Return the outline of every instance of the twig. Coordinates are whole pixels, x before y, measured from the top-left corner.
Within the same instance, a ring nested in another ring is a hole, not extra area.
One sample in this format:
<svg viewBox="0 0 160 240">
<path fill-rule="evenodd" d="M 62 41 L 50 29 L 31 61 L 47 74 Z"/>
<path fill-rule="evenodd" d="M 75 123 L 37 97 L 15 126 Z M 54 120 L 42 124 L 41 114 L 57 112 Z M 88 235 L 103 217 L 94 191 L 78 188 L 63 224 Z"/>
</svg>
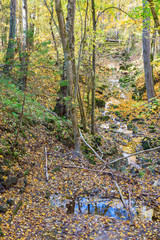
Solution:
<svg viewBox="0 0 160 240">
<path fill-rule="evenodd" d="M 101 159 L 103 156 L 103 152 L 97 144 L 98 149 L 101 154 Z"/>
<path fill-rule="evenodd" d="M 142 153 L 147 152 L 153 151 L 159 149 L 160 149 L 160 146 L 150 149 L 145 150 L 134 153 L 131 154 L 125 157 L 122 157 L 114 160 L 108 163 L 109 164 L 111 164 L 118 161 L 129 158 L 131 156 L 137 155 Z"/>
<path fill-rule="evenodd" d="M 50 163 L 48 167 L 48 169 L 50 169 L 53 159 L 54 158 L 52 158 Z M 60 151 L 62 147 L 60 146 L 58 150 L 57 149 L 56 153 Z M 53 155 L 53 153 L 47 153 L 47 155 Z"/>
<path fill-rule="evenodd" d="M 121 200 L 125 208 L 127 209 L 127 207 L 124 200 L 121 190 L 117 182 L 114 180 L 114 182 L 117 188 L 120 195 Z"/>
<path fill-rule="evenodd" d="M 111 175 L 113 178 L 113 174 L 116 176 L 129 180 L 130 180 L 130 177 L 124 176 L 123 174 L 123 176 L 115 172 L 113 171 L 115 170 L 110 171 L 96 170 L 83 167 L 76 166 L 66 165 L 54 165 L 55 168 L 75 168 L 83 170 L 88 171 L 99 173 Z"/>
<path fill-rule="evenodd" d="M 106 11 L 110 9 L 115 9 L 120 11 L 124 13 L 133 20 L 134 20 L 137 25 L 137 23 L 136 19 L 135 19 L 131 16 L 125 11 L 120 8 L 112 6 L 110 7 L 109 7 L 105 9 L 101 12 L 99 13 L 97 17 L 96 22 L 97 23 L 100 16 Z"/>
<path fill-rule="evenodd" d="M 46 167 L 46 181 L 48 182 L 49 177 L 48 174 L 48 166 L 47 153 L 47 148 L 45 146 L 45 155 L 46 165 L 45 169 Z"/>
<path fill-rule="evenodd" d="M 79 130 L 80 136 L 82 140 L 91 150 L 97 157 L 98 158 L 105 164 L 107 164 L 106 161 L 103 160 L 97 153 L 85 140 L 82 134 L 80 128 Z"/>
<path fill-rule="evenodd" d="M 22 199 L 20 199 L 16 205 L 13 211 L 13 213 L 10 219 L 9 218 L 9 223 L 11 223 L 14 217 L 17 213 L 19 209 L 22 205 L 23 201 L 22 203 Z"/>
<path fill-rule="evenodd" d="M 96 170 L 83 167 L 76 166 L 66 165 L 54 165 L 55 168 L 59 167 L 62 168 L 75 168 L 84 170 L 89 171 L 101 173 L 112 174 L 114 173 L 110 171 L 102 171 L 104 170 L 100 171 L 102 170 Z"/>
<path fill-rule="evenodd" d="M 128 202 L 129 200 L 128 204 L 128 208 L 130 215 L 130 219 L 132 222 L 132 212 L 131 208 L 132 210 L 131 199 L 131 192 L 129 187 L 128 191 L 129 195 L 129 199 Z"/>
</svg>

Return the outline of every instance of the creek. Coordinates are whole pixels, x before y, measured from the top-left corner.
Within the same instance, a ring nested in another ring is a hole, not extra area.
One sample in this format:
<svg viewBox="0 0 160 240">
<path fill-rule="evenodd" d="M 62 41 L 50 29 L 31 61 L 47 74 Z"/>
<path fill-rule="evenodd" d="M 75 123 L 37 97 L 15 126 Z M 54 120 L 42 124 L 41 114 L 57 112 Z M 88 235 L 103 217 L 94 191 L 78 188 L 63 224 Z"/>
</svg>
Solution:
<svg viewBox="0 0 160 240">
<path fill-rule="evenodd" d="M 67 214 L 89 214 L 94 215 L 107 216 L 116 219 L 123 219 L 127 220 L 130 219 L 129 213 L 123 205 L 120 199 L 108 199 L 99 192 L 93 195 L 95 196 L 89 195 L 87 196 L 83 195 L 79 196 L 75 196 L 72 198 L 67 198 L 66 196 L 58 195 L 51 195 L 51 202 L 52 206 L 65 209 Z M 109 108 L 111 104 L 115 105 L 119 105 L 120 100 L 112 97 L 106 103 L 105 109 L 102 115 L 109 115 L 109 120 L 104 123 L 100 126 L 102 135 L 104 131 L 108 131 L 111 125 L 115 124 L 117 126 L 113 130 L 114 134 L 122 134 L 122 139 L 127 140 L 130 147 L 126 146 L 119 146 L 119 148 L 122 152 L 123 156 L 126 157 L 130 154 L 133 153 L 133 149 L 137 143 L 137 136 L 134 136 L 133 131 L 127 129 L 127 124 L 122 122 L 109 112 Z M 110 87 L 118 89 L 120 93 L 121 98 L 127 101 L 127 97 L 121 88 L 119 82 L 118 78 L 116 76 L 116 71 L 109 80 Z M 136 164 L 136 157 L 128 157 L 128 163 L 134 166 L 139 167 Z M 132 207 L 131 212 L 133 219 L 137 212 L 135 202 L 131 202 Z M 125 204 L 128 206 L 128 199 Z M 116 136 L 118 139 L 118 135 Z M 132 149 L 132 145 L 134 146 Z"/>
</svg>

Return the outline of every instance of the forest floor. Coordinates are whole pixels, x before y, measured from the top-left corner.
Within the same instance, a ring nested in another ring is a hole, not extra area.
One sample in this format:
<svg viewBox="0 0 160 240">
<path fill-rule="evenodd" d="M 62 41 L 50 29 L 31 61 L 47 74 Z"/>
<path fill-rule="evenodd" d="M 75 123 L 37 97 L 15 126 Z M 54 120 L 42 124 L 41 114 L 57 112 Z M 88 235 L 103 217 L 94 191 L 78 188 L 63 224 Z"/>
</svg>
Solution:
<svg viewBox="0 0 160 240">
<path fill-rule="evenodd" d="M 106 109 L 96 109 L 96 119 L 97 137 L 101 136 L 100 143 L 94 145 L 95 139 L 91 139 L 88 133 L 83 135 L 89 144 L 93 144 L 97 152 L 107 164 L 105 167 L 103 162 L 93 157 L 92 153 L 82 146 L 86 155 L 82 156 L 77 155 L 72 148 L 68 148 L 58 140 L 54 128 L 54 121 L 39 123 L 25 123 L 22 129 L 17 150 L 14 154 L 14 160 L 11 161 L 12 157 L 8 152 L 6 143 L 7 139 L 14 140 L 14 122 L 9 114 L 13 109 L 3 106 L 0 116 L 0 124 L 1 145 L 2 149 L 0 175 L 1 179 L 0 186 L 1 193 L 0 200 L 0 234 L 3 239 L 22 240 L 39 239 L 75 239 L 79 240 L 90 239 L 112 239 L 135 240 L 148 239 L 156 240 L 160 239 L 160 181 L 159 174 L 160 154 L 158 149 L 130 157 L 109 165 L 109 162 L 132 153 L 160 146 L 159 104 L 155 102 L 153 108 L 148 107 L 146 101 L 134 101 L 128 91 L 129 85 L 123 86 L 127 82 L 121 81 L 122 85 L 117 88 L 117 78 L 123 80 L 126 73 L 117 71 L 120 67 L 116 65 L 105 66 L 113 62 L 113 57 L 109 63 L 100 63 L 101 68 L 108 68 L 107 72 L 102 71 L 100 78 L 101 86 L 105 84 L 107 80 L 101 81 L 105 78 L 109 79 L 107 87 L 97 93 L 98 99 L 106 99 Z M 84 203 L 81 199 L 89 199 L 94 199 L 94 204 Z M 101 200 L 107 200 L 107 208 L 97 203 Z M 116 214 L 107 215 L 109 208 Z M 83 213 L 83 204 L 88 207 Z M 46 159 L 47 161 L 48 178 L 46 172 Z M 121 197 L 124 202 L 125 208 L 121 202 Z M 75 214 L 76 205 L 78 209 Z M 21 155 L 17 156 L 20 151 Z"/>
</svg>

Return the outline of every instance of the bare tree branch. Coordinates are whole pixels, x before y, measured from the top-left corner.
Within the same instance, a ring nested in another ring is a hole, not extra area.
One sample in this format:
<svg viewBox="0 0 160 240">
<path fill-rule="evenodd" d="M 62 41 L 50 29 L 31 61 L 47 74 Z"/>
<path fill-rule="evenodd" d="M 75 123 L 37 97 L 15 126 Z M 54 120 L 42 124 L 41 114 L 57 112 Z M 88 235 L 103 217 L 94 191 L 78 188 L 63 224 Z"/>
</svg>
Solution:
<svg viewBox="0 0 160 240">
<path fill-rule="evenodd" d="M 90 148 L 92 152 L 96 155 L 96 157 L 102 161 L 105 165 L 107 165 L 106 161 L 103 160 L 91 146 L 87 143 L 82 134 L 80 128 L 79 130 L 80 136 L 82 140 L 85 144 L 86 146 L 87 144 L 88 148 Z"/>
<path fill-rule="evenodd" d="M 120 8 L 112 6 L 113 7 L 109 7 L 105 9 L 101 12 L 99 13 L 97 17 L 96 22 L 97 23 L 100 16 L 105 12 L 110 9 L 115 9 L 120 11 L 124 13 L 134 21 L 135 21 L 136 25 L 137 23 L 137 21 L 125 11 Z"/>
<path fill-rule="evenodd" d="M 146 152 L 154 151 L 160 149 L 160 146 L 150 149 L 145 150 L 134 153 L 131 154 L 125 157 L 122 157 L 114 160 L 108 163 L 109 164 L 111 164 L 121 160 L 126 159 L 132 156 L 140 154 Z"/>
</svg>

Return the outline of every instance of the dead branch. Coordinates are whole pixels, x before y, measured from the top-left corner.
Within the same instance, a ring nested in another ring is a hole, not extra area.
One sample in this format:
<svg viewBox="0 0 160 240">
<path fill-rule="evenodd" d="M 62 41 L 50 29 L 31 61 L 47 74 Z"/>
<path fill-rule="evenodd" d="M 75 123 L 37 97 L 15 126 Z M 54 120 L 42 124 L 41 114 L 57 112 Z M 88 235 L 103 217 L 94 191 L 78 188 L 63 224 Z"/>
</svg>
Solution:
<svg viewBox="0 0 160 240">
<path fill-rule="evenodd" d="M 103 160 L 91 146 L 87 143 L 82 134 L 80 128 L 79 130 L 80 136 L 82 140 L 85 144 L 87 146 L 89 147 L 87 148 L 90 148 L 92 152 L 96 155 L 96 157 L 102 161 L 103 163 L 107 165 L 106 161 Z"/>
<path fill-rule="evenodd" d="M 102 170 L 96 170 L 83 167 L 76 166 L 66 165 L 54 165 L 55 168 L 59 167 L 62 168 L 75 168 L 84 170 L 89 171 L 101 173 L 109 174 L 113 174 L 113 172 L 109 171 L 102 171 L 104 170 L 100 171 Z"/>
<path fill-rule="evenodd" d="M 96 22 L 97 23 L 100 16 L 105 12 L 110 9 L 115 9 L 120 11 L 124 13 L 134 21 L 135 21 L 136 25 L 137 24 L 137 20 L 135 19 L 131 16 L 125 11 L 120 8 L 112 6 L 110 7 L 109 7 L 105 9 L 101 12 L 99 13 L 97 17 Z"/>
<path fill-rule="evenodd" d="M 48 174 L 48 166 L 47 153 L 47 148 L 45 146 L 45 157 L 46 163 L 45 167 L 46 173 L 46 181 L 48 182 L 49 177 Z"/>
<path fill-rule="evenodd" d="M 9 219 L 9 223 L 11 223 L 14 217 L 15 216 L 22 205 L 23 204 L 22 199 L 20 199 L 13 210 L 13 212 L 11 218 Z"/>
<path fill-rule="evenodd" d="M 141 154 L 141 153 L 153 151 L 159 149 L 160 149 L 160 146 L 150 149 L 145 150 L 134 153 L 131 154 L 125 157 L 122 157 L 114 160 L 108 163 L 109 164 L 115 163 L 115 162 L 126 159 L 132 156 Z"/>
<path fill-rule="evenodd" d="M 129 187 L 128 191 L 129 195 L 128 204 L 128 208 L 130 215 L 130 219 L 132 222 L 132 211 L 131 198 L 131 192 Z"/>
<path fill-rule="evenodd" d="M 117 182 L 114 180 L 114 182 L 117 188 L 120 195 L 121 200 L 125 208 L 128 209 L 125 203 L 121 190 Z"/>
</svg>

